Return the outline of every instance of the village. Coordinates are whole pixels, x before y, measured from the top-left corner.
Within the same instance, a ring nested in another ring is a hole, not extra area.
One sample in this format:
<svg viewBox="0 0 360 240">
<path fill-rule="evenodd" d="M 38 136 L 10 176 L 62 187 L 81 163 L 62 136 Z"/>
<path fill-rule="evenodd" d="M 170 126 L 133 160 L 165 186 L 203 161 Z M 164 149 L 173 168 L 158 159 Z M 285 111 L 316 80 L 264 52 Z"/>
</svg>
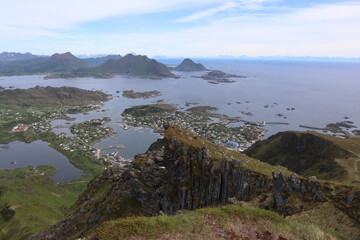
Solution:
<svg viewBox="0 0 360 240">
<path fill-rule="evenodd" d="M 95 159 L 99 163 L 103 163 L 106 167 L 121 163 L 127 163 L 130 161 L 121 159 L 119 156 L 100 156 L 100 150 L 93 147 L 95 143 L 116 133 L 113 129 L 104 125 L 111 120 L 105 117 L 100 119 L 94 119 L 77 124 L 70 124 L 68 127 L 73 135 L 68 137 L 65 133 L 55 134 L 52 130 L 51 122 L 56 119 L 60 119 L 71 120 L 67 114 L 84 113 L 98 109 L 97 105 L 79 106 L 80 107 L 65 107 L 54 109 L 41 110 L 34 108 L 4 108 L 0 110 L 0 127 L 5 131 L 1 131 L 2 139 L 6 139 L 12 136 L 24 137 L 24 141 L 28 142 L 38 139 L 43 139 L 49 142 L 55 149 L 59 150 L 67 155 L 78 154 Z"/>
<path fill-rule="evenodd" d="M 202 111 L 201 112 L 175 111 L 163 111 L 146 113 L 145 115 L 141 116 L 135 113 L 131 115 L 132 111 L 126 111 L 128 112 L 123 114 L 125 126 L 152 128 L 156 133 L 163 133 L 163 126 L 167 121 L 187 129 L 216 143 L 241 152 L 248 148 L 265 134 L 266 130 L 257 127 L 262 124 L 255 124 L 252 122 L 245 123 L 236 127 L 229 127 L 229 124 L 233 123 L 240 122 L 240 118 L 231 118 L 224 115 L 214 114 Z"/>
<path fill-rule="evenodd" d="M 35 134 L 41 134 L 44 136 L 51 134 L 51 142 L 56 143 L 54 147 L 73 154 L 78 153 L 97 160 L 104 168 L 129 164 L 133 160 L 122 158 L 118 152 L 114 152 L 110 154 L 100 155 L 102 149 L 95 148 L 93 145 L 101 140 L 109 137 L 117 133 L 105 124 L 112 120 L 106 117 L 98 119 L 94 119 L 75 124 L 69 124 L 68 127 L 73 136 L 69 136 L 64 133 L 56 134 L 52 133 L 51 121 L 58 119 L 69 119 L 68 113 L 82 113 L 95 110 L 97 106 L 89 106 L 83 107 L 67 107 L 45 111 L 41 111 L 33 108 L 26 111 L 18 111 L 4 109 L 0 121 L 6 121 L 6 117 L 12 118 L 15 116 L 17 124 L 11 128 L 11 133 L 28 132 Z M 162 111 L 161 113 L 149 114 L 148 113 L 143 116 L 135 116 L 131 114 L 123 114 L 123 121 L 122 125 L 125 130 L 131 127 L 139 127 L 150 128 L 158 133 L 163 134 L 163 123 L 170 122 L 185 128 L 210 140 L 216 143 L 238 151 L 243 151 L 263 136 L 265 130 L 257 127 L 262 124 L 255 124 L 251 122 L 245 123 L 236 127 L 228 127 L 232 123 L 239 123 L 242 119 L 228 117 L 224 115 L 216 114 L 202 111 Z"/>
</svg>

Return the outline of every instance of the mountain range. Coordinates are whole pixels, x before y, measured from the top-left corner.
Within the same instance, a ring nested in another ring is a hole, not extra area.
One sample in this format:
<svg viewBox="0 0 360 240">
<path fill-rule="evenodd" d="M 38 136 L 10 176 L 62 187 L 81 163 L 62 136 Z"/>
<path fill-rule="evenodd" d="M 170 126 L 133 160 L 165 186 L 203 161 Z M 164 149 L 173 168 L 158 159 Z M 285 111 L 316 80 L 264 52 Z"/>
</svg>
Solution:
<svg viewBox="0 0 360 240">
<path fill-rule="evenodd" d="M 26 60 L 6 62 L 0 64 L 0 75 L 10 75 L 42 74 L 54 72 L 70 71 L 79 68 L 87 67 L 81 60 L 77 58 L 73 55 L 68 52 L 63 54 L 55 54 L 50 57 L 39 57 Z"/>
<path fill-rule="evenodd" d="M 35 58 L 39 57 L 28 52 L 26 53 L 8 52 L 3 52 L 1 53 L 0 54 L 0 62 L 6 62 L 15 61 L 26 60 Z"/>
<path fill-rule="evenodd" d="M 122 58 L 122 56 L 120 55 L 109 55 L 101 57 L 96 57 L 80 59 L 88 66 L 91 67 L 95 67 L 100 65 L 112 59 L 115 60 Z"/>
<path fill-rule="evenodd" d="M 6 62 L 0 63 L 0 75 L 10 76 L 15 75 L 46 74 L 55 74 L 55 76 L 80 77 L 89 77 L 93 76 L 98 77 L 107 76 L 110 74 L 122 74 L 145 77 L 152 78 L 158 78 L 175 77 L 164 64 L 158 62 L 145 56 L 129 54 L 123 57 L 119 55 L 110 55 L 105 57 L 84 59 L 80 59 L 68 52 L 61 54 L 55 54 L 49 57 L 39 57 L 26 60 Z M 59 75 L 58 73 L 65 73 Z"/>
</svg>

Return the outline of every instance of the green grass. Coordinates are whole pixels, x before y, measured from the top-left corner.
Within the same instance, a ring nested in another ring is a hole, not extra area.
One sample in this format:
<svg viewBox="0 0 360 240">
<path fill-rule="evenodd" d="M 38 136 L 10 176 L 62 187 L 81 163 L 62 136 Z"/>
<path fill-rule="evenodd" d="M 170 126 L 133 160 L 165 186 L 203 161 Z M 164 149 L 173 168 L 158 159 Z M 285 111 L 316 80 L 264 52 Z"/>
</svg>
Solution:
<svg viewBox="0 0 360 240">
<path fill-rule="evenodd" d="M 357 239 L 357 236 L 360 236 L 360 226 L 353 221 L 349 216 L 337 208 L 330 202 L 325 202 L 327 203 L 318 204 L 314 208 L 307 210 L 301 212 L 292 216 L 289 216 L 288 219 L 296 221 L 305 222 L 310 222 L 315 224 L 328 231 L 337 231 L 339 232 L 334 234 L 341 234 L 347 239 Z"/>
<path fill-rule="evenodd" d="M 53 224 L 63 217 L 66 210 L 76 200 L 78 192 L 69 188 L 63 186 L 54 182 L 51 177 L 55 170 L 54 168 L 47 166 L 43 166 L 35 167 L 30 166 L 9 170 L 0 170 L 0 185 L 5 189 L 0 199 L 0 206 L 6 206 L 15 211 L 15 215 L 8 221 L 0 220 L 0 239 L 24 239 L 28 236 Z M 44 173 L 44 175 L 39 175 L 39 173 Z M 33 172 L 36 168 L 37 173 Z"/>
<path fill-rule="evenodd" d="M 312 132 L 283 132 L 269 138 L 269 139 L 255 143 L 252 147 L 244 152 L 250 156 L 271 164 L 284 166 L 297 173 L 304 176 L 310 176 L 314 175 L 321 179 L 330 180 L 349 183 L 353 180 L 358 180 L 360 176 L 360 169 L 356 170 L 354 166 L 360 158 L 357 155 L 360 150 L 360 138 L 355 138 L 343 139 L 323 134 Z"/>
<path fill-rule="evenodd" d="M 288 220 L 273 212 L 245 206 L 230 205 L 218 208 L 206 208 L 173 216 L 139 217 L 132 217 L 106 222 L 99 226 L 96 231 L 96 237 L 100 240 L 135 239 L 182 239 L 181 237 L 185 237 L 184 239 L 218 239 L 217 233 L 222 232 L 234 234 L 239 237 L 234 239 L 242 239 L 240 236 L 252 231 L 256 232 L 260 232 L 268 231 L 275 235 L 280 235 L 292 239 L 316 240 L 333 239 L 344 239 L 340 234 L 328 231 L 320 228 L 309 223 L 304 223 Z"/>
<path fill-rule="evenodd" d="M 72 151 L 65 151 L 58 146 L 68 139 L 62 139 L 51 131 L 41 131 L 31 128 L 25 132 L 14 133 L 10 130 L 19 123 L 26 124 L 49 121 L 55 116 L 62 117 L 68 110 L 65 106 L 82 106 L 70 108 L 74 113 L 83 112 L 90 109 L 86 106 L 94 101 L 98 102 L 107 100 L 108 96 L 104 93 L 71 88 L 41 88 L 37 87 L 29 90 L 5 90 L 0 93 L 0 143 L 7 143 L 15 141 L 31 142 L 37 140 L 42 140 L 50 143 L 52 147 L 66 156 L 73 165 L 86 173 L 85 177 L 63 184 L 56 184 L 51 177 L 55 169 L 49 166 L 43 166 L 35 168 L 45 175 L 34 175 L 34 168 L 30 166 L 11 170 L 0 170 L 0 189 L 4 189 L 0 195 L 0 210 L 5 209 L 15 210 L 15 215 L 7 221 L 0 215 L 0 239 L 14 240 L 23 239 L 32 234 L 44 229 L 60 220 L 66 214 L 67 210 L 76 200 L 79 194 L 86 189 L 86 184 L 95 176 L 99 175 L 102 171 L 99 160 L 84 150 Z"/>
</svg>

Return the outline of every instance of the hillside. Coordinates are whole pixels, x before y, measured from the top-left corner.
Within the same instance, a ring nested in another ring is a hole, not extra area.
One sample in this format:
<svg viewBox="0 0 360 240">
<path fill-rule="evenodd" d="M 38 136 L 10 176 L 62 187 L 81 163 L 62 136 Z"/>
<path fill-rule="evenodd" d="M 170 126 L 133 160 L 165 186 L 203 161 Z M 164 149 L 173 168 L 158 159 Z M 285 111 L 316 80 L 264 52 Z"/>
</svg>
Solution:
<svg viewBox="0 0 360 240">
<path fill-rule="evenodd" d="M 68 52 L 61 54 L 55 54 L 50 57 L 40 57 L 27 60 L 0 63 L 0 75 L 8 76 L 19 75 L 46 74 L 51 73 L 44 79 L 61 78 L 94 77 L 97 78 L 110 78 L 115 74 L 122 74 L 156 79 L 163 78 L 176 78 L 176 76 L 170 72 L 165 65 L 145 56 L 128 54 L 124 57 L 117 55 L 110 55 L 106 57 L 85 59 L 81 60 Z"/>
<path fill-rule="evenodd" d="M 51 225 L 63 217 L 66 211 L 76 199 L 77 192 L 56 183 L 51 177 L 54 173 L 55 169 L 49 166 L 43 166 L 35 167 L 30 166 L 9 170 L 0 169 L 0 239 L 12 240 L 25 239 L 33 233 Z"/>
<path fill-rule="evenodd" d="M 108 55 L 108 56 L 93 58 L 89 58 L 81 59 L 81 61 L 85 64 L 90 67 L 94 67 L 99 66 L 104 63 L 108 61 L 109 60 L 114 60 L 122 58 L 122 56 L 120 55 Z"/>
<path fill-rule="evenodd" d="M 0 54 L 0 62 L 8 62 L 15 61 L 26 60 L 35 58 L 39 57 L 28 52 L 26 53 L 8 52 L 3 52 L 1 53 Z"/>
<path fill-rule="evenodd" d="M 206 71 L 207 69 L 200 63 L 196 63 L 191 60 L 192 59 L 187 58 L 183 60 L 181 64 L 176 67 L 175 66 L 175 70 L 180 71 Z"/>
<path fill-rule="evenodd" d="M 342 139 L 322 134 L 311 132 L 283 132 L 275 135 L 266 140 L 258 142 L 244 152 L 250 156 L 256 158 L 273 165 L 282 165 L 299 174 L 306 176 L 316 176 L 323 179 L 332 180 L 345 180 L 350 182 L 354 180 L 359 180 L 360 173 L 358 169 L 358 165 L 360 161 L 359 154 L 354 151 L 359 151 L 360 147 L 360 138 Z"/>
<path fill-rule="evenodd" d="M 265 209 L 277 211 L 283 215 L 290 216 L 306 210 L 317 208 L 327 201 L 335 212 L 345 216 L 349 225 L 349 232 L 345 232 L 338 228 L 339 234 L 345 234 L 354 240 L 359 232 L 355 222 L 360 213 L 360 192 L 350 186 L 339 186 L 328 183 L 323 185 L 318 182 L 310 181 L 295 175 L 283 168 L 272 166 L 212 143 L 207 140 L 179 127 L 167 125 L 164 138 L 153 143 L 145 154 L 137 155 L 134 162 L 128 167 L 114 167 L 104 171 L 102 175 L 94 179 L 88 184 L 88 188 L 79 198 L 68 217 L 59 222 L 48 229 L 33 236 L 30 240 L 53 239 L 74 239 L 85 236 L 93 237 L 97 234 L 102 234 L 98 239 L 123 239 L 121 234 L 127 234 L 119 228 L 123 221 L 106 223 L 106 221 L 133 216 L 144 216 L 149 217 L 161 214 L 173 214 L 186 210 L 193 210 L 206 207 L 241 202 Z M 135 232 L 148 227 L 147 223 L 155 223 L 149 218 L 139 218 L 141 225 L 129 231 Z M 333 227 L 344 225 L 338 219 L 334 219 Z M 302 235 L 298 232 L 295 239 L 300 239 Z M 177 220 L 167 219 L 169 224 Z M 281 231 L 272 234 L 286 234 Z M 214 219 L 213 224 L 218 221 Z M 161 239 L 172 239 L 165 237 Z"/>
<path fill-rule="evenodd" d="M 149 59 L 147 56 L 137 55 L 128 54 L 120 59 L 114 60 L 109 60 L 103 64 L 98 67 L 92 69 L 91 71 L 96 72 L 100 72 L 116 74 L 123 74 L 139 76 L 147 77 L 152 78 L 164 78 L 168 77 L 172 78 L 177 77 L 170 72 L 164 64 L 160 63 L 153 59 Z"/>
<path fill-rule="evenodd" d="M 55 54 L 53 55 L 45 62 L 40 71 L 47 72 L 60 72 L 69 71 L 80 68 L 85 66 L 81 59 L 78 58 L 73 55 L 69 52 L 65 52 L 67 53 L 59 54 Z"/>
<path fill-rule="evenodd" d="M 55 72 L 61 72 L 72 71 L 72 70 L 85 67 L 85 65 L 82 61 L 71 54 L 71 53 L 67 52 L 62 54 L 55 54 L 50 57 L 41 57 L 28 60 L 9 62 L 4 63 L 0 64 L 0 75 L 22 75 L 41 74 Z"/>
<path fill-rule="evenodd" d="M 107 101 L 109 96 L 101 91 L 92 91 L 71 87 L 62 87 L 58 88 L 52 87 L 40 87 L 38 86 L 33 88 L 27 89 L 17 89 L 5 90 L 0 92 L 0 105 L 7 105 L 30 106 L 40 108 L 46 107 L 67 106 L 80 106 L 86 104 L 95 103 L 99 103 L 102 101 Z"/>
</svg>

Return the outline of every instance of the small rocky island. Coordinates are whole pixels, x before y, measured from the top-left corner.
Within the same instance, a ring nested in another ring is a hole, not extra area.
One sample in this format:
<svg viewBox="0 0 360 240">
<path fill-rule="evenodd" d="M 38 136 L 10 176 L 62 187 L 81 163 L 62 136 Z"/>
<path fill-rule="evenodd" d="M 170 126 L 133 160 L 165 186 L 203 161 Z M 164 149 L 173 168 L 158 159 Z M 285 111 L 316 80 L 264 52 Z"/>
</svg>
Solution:
<svg viewBox="0 0 360 240">
<path fill-rule="evenodd" d="M 174 68 L 174 70 L 179 71 L 206 71 L 207 69 L 206 70 L 205 66 L 200 63 L 196 63 L 190 59 L 188 58 L 187 58 L 183 60 L 181 64 Z"/>
<path fill-rule="evenodd" d="M 137 92 L 136 92 L 132 90 L 124 90 L 122 96 L 124 97 L 134 99 L 140 98 L 144 98 L 145 99 L 154 97 L 159 96 L 163 95 L 162 94 L 160 91 L 154 90 L 156 91 Z"/>
<path fill-rule="evenodd" d="M 199 77 L 205 80 L 208 80 L 208 82 L 213 84 L 224 83 L 232 83 L 236 81 L 229 78 L 247 78 L 244 76 L 232 74 L 230 74 L 217 70 L 213 71 Z"/>
</svg>

